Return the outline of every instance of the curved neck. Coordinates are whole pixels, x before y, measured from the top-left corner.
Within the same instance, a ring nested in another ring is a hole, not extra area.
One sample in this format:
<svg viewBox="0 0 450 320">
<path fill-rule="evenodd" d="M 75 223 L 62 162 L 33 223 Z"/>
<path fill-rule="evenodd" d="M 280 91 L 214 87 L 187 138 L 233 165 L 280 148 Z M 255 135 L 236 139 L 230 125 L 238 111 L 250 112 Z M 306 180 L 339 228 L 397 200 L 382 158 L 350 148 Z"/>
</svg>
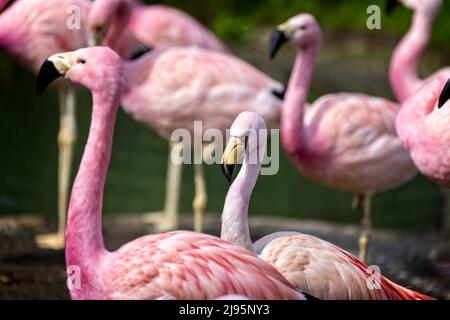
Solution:
<svg viewBox="0 0 450 320">
<path fill-rule="evenodd" d="M 222 219 L 221 238 L 249 250 L 253 251 L 253 247 L 249 229 L 248 214 L 249 201 L 261 170 L 261 163 L 253 164 L 249 164 L 246 158 L 239 173 L 235 180 L 230 187 L 226 198 L 222 215 Z"/>
<path fill-rule="evenodd" d="M 281 113 L 281 135 L 283 146 L 289 156 L 294 156 L 306 152 L 308 148 L 304 134 L 304 119 L 305 105 L 307 100 L 314 68 L 315 61 L 319 44 L 302 49 L 297 55 L 293 71 L 289 83 L 283 107 Z"/>
<path fill-rule="evenodd" d="M 66 232 L 66 258 L 68 266 L 79 266 L 84 275 L 88 277 L 96 261 L 105 251 L 103 242 L 101 217 L 103 193 L 112 148 L 113 134 L 118 104 L 118 96 L 111 96 L 104 92 L 93 92 L 93 106 L 91 124 L 87 142 L 78 173 L 73 186 L 68 213 L 68 220 Z"/>
<path fill-rule="evenodd" d="M 434 20 L 434 16 L 429 15 L 425 12 L 417 11 L 414 14 L 411 28 L 396 48 L 393 55 L 390 67 L 390 79 L 392 88 L 397 99 L 400 103 L 404 102 L 415 90 L 421 84 L 421 80 L 418 73 L 418 67 L 419 61 L 430 40 Z"/>
<path fill-rule="evenodd" d="M 116 45 L 120 37 L 123 33 L 127 26 L 130 20 L 133 8 L 135 5 L 135 1 L 119 0 L 112 10 L 113 14 L 111 24 L 104 42 L 104 45 L 114 48 Z"/>
</svg>

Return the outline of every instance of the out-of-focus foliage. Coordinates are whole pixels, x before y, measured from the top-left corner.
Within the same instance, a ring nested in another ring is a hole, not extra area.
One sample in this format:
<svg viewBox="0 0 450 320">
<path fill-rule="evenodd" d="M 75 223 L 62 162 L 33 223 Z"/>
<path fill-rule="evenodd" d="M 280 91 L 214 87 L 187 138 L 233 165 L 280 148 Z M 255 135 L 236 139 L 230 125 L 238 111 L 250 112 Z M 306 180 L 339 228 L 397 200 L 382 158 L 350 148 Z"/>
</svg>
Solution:
<svg viewBox="0 0 450 320">
<path fill-rule="evenodd" d="M 188 12 L 210 27 L 220 36 L 229 40 L 237 40 L 254 31 L 260 26 L 273 26 L 298 13 L 307 12 L 314 14 L 318 19 L 325 31 L 366 31 L 367 7 L 374 4 L 379 6 L 382 10 L 382 32 L 389 32 L 398 35 L 403 34 L 409 26 L 411 21 L 411 12 L 400 5 L 391 16 L 386 15 L 384 8 L 387 0 L 249 0 L 245 1 L 241 0 L 164 0 L 157 2 L 177 7 Z M 437 20 L 433 35 L 433 41 L 436 46 L 450 50 L 449 38 L 448 33 L 450 29 L 450 1 L 445 0 L 440 14 Z M 150 0 L 145 0 L 149 4 L 156 2 Z"/>
</svg>

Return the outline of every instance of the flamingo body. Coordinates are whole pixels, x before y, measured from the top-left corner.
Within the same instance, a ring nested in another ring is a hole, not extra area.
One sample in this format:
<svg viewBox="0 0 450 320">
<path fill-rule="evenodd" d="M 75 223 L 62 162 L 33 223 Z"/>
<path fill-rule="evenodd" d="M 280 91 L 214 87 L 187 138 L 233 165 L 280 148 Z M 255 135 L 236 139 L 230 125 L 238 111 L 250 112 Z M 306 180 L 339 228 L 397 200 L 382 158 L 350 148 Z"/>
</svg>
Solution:
<svg viewBox="0 0 450 320">
<path fill-rule="evenodd" d="M 255 242 L 254 247 L 260 258 L 272 265 L 292 284 L 298 289 L 325 300 L 429 300 L 430 297 L 397 285 L 382 275 L 374 275 L 372 269 L 349 253 L 330 243 L 312 236 L 299 233 L 278 233 L 267 236 Z"/>
<path fill-rule="evenodd" d="M 126 87 L 122 96 L 122 107 L 137 120 L 151 126 L 155 130 L 165 139 L 170 140 L 171 135 L 176 129 L 185 128 L 194 134 L 194 121 L 202 121 L 203 132 L 212 128 L 225 132 L 237 115 L 244 110 L 250 110 L 262 115 L 273 127 L 277 126 L 281 100 L 274 95 L 274 91 L 281 91 L 283 86 L 241 60 L 230 55 L 196 48 L 175 48 L 167 50 L 158 50 L 147 55 L 138 61 L 129 63 L 126 69 Z"/>
<path fill-rule="evenodd" d="M 416 175 L 416 171 L 409 155 L 404 149 L 395 131 L 395 122 L 398 105 L 385 99 L 359 94 L 342 93 L 323 96 L 306 109 L 304 128 L 306 146 L 301 151 L 286 147 L 288 154 L 301 172 L 314 180 L 342 191 L 369 195 L 379 192 L 386 191 L 404 184 Z M 283 140 L 284 145 L 295 145 L 290 139 L 291 135 L 287 134 Z"/>
<path fill-rule="evenodd" d="M 83 23 L 88 14 L 91 4 L 89 0 L 22 0 L 15 2 L 3 12 L 0 15 L 0 48 L 5 51 L 34 72 L 38 71 L 43 61 L 52 54 L 59 52 L 74 50 L 87 45 L 88 36 Z M 70 29 L 66 27 L 69 15 L 68 16 L 67 9 L 69 5 L 73 5 L 80 9 L 81 19 L 81 28 Z"/>
<path fill-rule="evenodd" d="M 227 242 L 211 236 L 190 232 L 178 231 L 175 232 L 144 237 L 127 244 L 114 253 L 106 255 L 99 271 L 100 289 L 106 299 L 179 299 L 183 300 L 196 299 L 203 300 L 212 299 L 220 296 L 234 294 L 243 295 L 252 299 L 298 299 L 300 296 L 277 271 L 248 251 L 237 247 Z"/>
</svg>

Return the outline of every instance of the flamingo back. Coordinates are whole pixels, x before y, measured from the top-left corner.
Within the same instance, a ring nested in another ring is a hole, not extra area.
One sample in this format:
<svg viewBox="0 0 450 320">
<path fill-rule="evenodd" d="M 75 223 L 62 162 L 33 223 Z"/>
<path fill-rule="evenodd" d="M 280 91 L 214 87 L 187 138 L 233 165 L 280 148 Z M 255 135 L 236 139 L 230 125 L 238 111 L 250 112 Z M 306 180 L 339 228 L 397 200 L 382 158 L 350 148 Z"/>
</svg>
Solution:
<svg viewBox="0 0 450 320">
<path fill-rule="evenodd" d="M 89 0 L 27 0 L 25 1 L 16 1 L 0 15 L 0 47 L 4 49 L 7 53 L 12 55 L 29 68 L 36 72 L 38 71 L 43 61 L 54 53 L 70 51 L 87 46 L 87 33 L 85 32 L 84 23 L 91 4 Z M 80 23 L 79 27 L 76 24 L 77 20 L 75 16 L 71 16 L 79 13 Z M 78 11 L 68 11 L 71 7 Z M 72 28 L 71 22 L 75 23 Z"/>
<path fill-rule="evenodd" d="M 398 106 L 390 101 L 361 94 L 352 94 L 343 93 L 327 95 L 319 99 L 307 110 L 305 118 L 305 132 L 308 137 L 309 147 L 312 155 L 309 162 L 301 159 L 297 162 L 301 171 L 306 175 L 326 185 L 348 192 L 368 194 L 388 190 L 401 185 L 410 180 L 416 175 L 416 169 L 409 155 L 403 147 L 395 131 L 395 122 Z"/>
<path fill-rule="evenodd" d="M 338 300 L 411 300 L 424 299 L 428 300 L 432 298 L 402 287 L 390 281 L 381 275 L 374 275 L 373 270 L 349 253 L 330 243 L 312 236 L 297 233 L 296 235 L 285 236 L 280 235 L 266 244 L 259 257 L 273 266 L 293 285 L 300 291 L 305 292 L 321 299 Z M 262 242 L 266 242 L 263 237 Z"/>
<path fill-rule="evenodd" d="M 143 237 L 124 246 L 117 251 L 106 256 L 99 271 L 99 287 L 106 299 L 180 299 L 184 300 L 197 299 L 214 299 L 221 296 L 238 295 L 254 299 L 304 299 L 274 268 L 258 258 L 251 252 L 214 237 L 202 234 L 184 231 L 179 231 L 168 233 Z"/>
</svg>

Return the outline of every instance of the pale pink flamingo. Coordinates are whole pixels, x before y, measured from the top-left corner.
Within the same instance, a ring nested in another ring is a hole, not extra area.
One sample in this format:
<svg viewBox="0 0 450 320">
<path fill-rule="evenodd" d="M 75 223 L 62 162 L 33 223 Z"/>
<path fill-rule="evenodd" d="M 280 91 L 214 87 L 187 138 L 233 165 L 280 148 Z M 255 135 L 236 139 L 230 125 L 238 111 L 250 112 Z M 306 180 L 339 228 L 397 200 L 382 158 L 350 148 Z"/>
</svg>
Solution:
<svg viewBox="0 0 450 320">
<path fill-rule="evenodd" d="M 418 72 L 418 67 L 419 61 L 431 39 L 434 21 L 442 5 L 442 0 L 389 0 L 388 5 L 388 11 L 392 10 L 394 6 L 400 3 L 414 11 L 412 26 L 396 48 L 391 61 L 390 70 L 390 83 L 398 100 L 401 104 L 412 94 L 422 86 L 427 81 L 420 78 Z M 450 67 L 446 67 L 431 75 L 428 80 L 442 76 L 450 79 Z"/>
<path fill-rule="evenodd" d="M 137 54 L 144 49 L 196 46 L 220 52 L 228 52 L 226 46 L 210 31 L 192 17 L 181 11 L 174 8 L 162 5 L 146 5 L 138 0 L 95 0 L 89 16 L 88 29 L 92 36 L 92 44 L 96 45 L 101 43 L 114 49 L 124 58 L 130 58 Z"/>
<path fill-rule="evenodd" d="M 403 103 L 397 119 L 397 132 L 405 147 L 409 152 L 416 165 L 420 172 L 436 183 L 446 188 L 450 188 L 450 131 L 448 127 L 450 116 L 450 105 L 449 101 L 450 95 L 450 79 L 443 77 L 437 77 L 427 82 L 409 98 Z"/>
<path fill-rule="evenodd" d="M 243 163 L 240 172 L 230 187 L 225 202 L 222 217 L 222 231 L 221 238 L 253 251 L 262 259 L 274 266 L 289 282 L 299 290 L 320 299 L 343 300 L 395 300 L 399 299 L 412 300 L 423 299 L 428 300 L 432 298 L 405 288 L 396 284 L 379 274 L 374 274 L 374 270 L 346 251 L 330 243 L 312 236 L 295 232 L 280 232 L 268 235 L 253 244 L 250 235 L 248 219 L 248 209 L 251 196 L 261 170 L 261 163 L 266 147 L 266 140 L 258 137 L 265 137 L 266 126 L 262 118 L 252 112 L 243 112 L 235 121 L 230 130 L 230 140 L 223 154 L 223 171 L 229 181 L 237 163 Z"/>
<path fill-rule="evenodd" d="M 367 253 L 371 224 L 370 198 L 376 193 L 390 190 L 411 180 L 417 174 L 416 169 L 408 153 L 404 150 L 395 130 L 395 121 L 398 107 L 395 103 L 382 99 L 361 94 L 345 93 L 327 95 L 320 98 L 310 107 L 305 107 L 321 37 L 321 29 L 314 17 L 308 14 L 301 14 L 280 25 L 274 32 L 271 45 L 271 55 L 274 56 L 283 43 L 288 42 L 299 50 L 289 84 L 281 114 L 281 137 L 284 148 L 291 160 L 304 175 L 324 185 L 346 192 L 350 192 L 364 199 L 364 218 L 362 222 L 362 232 L 359 242 L 361 260 L 367 261 Z"/>
<path fill-rule="evenodd" d="M 83 22 L 89 10 L 91 3 L 87 0 L 18 0 L 0 14 L 0 49 L 34 72 L 38 72 L 41 62 L 47 57 L 57 52 L 72 50 L 87 46 L 88 34 L 84 31 Z M 58 195 L 58 233 L 38 236 L 37 243 L 42 247 L 56 249 L 64 248 L 64 231 L 66 219 L 68 191 L 70 182 L 73 147 L 76 140 L 76 111 L 75 90 L 72 86 L 63 85 L 59 87 L 60 127 L 58 136 L 59 154 Z M 81 28 L 68 28 L 68 21 L 78 22 L 76 15 L 80 15 Z M 10 1 L 4 0 L 0 2 L 0 10 Z M 69 11 L 71 7 L 74 11 Z"/>
<path fill-rule="evenodd" d="M 47 85 L 60 76 L 64 76 L 73 82 L 86 87 L 92 92 L 93 103 L 91 124 L 87 142 L 78 173 L 73 186 L 69 207 L 66 235 L 66 260 L 72 299 L 214 299 L 221 296 L 240 295 L 254 299 L 305 299 L 303 295 L 294 289 L 273 267 L 259 259 L 251 252 L 215 237 L 198 233 L 182 231 L 145 236 L 129 243 L 114 252 L 108 252 L 104 247 L 102 233 L 102 204 L 103 192 L 112 149 L 115 120 L 119 104 L 123 80 L 126 75 L 120 57 L 108 47 L 94 47 L 53 55 L 44 62 L 37 78 L 37 92 L 43 91 Z"/>
</svg>

